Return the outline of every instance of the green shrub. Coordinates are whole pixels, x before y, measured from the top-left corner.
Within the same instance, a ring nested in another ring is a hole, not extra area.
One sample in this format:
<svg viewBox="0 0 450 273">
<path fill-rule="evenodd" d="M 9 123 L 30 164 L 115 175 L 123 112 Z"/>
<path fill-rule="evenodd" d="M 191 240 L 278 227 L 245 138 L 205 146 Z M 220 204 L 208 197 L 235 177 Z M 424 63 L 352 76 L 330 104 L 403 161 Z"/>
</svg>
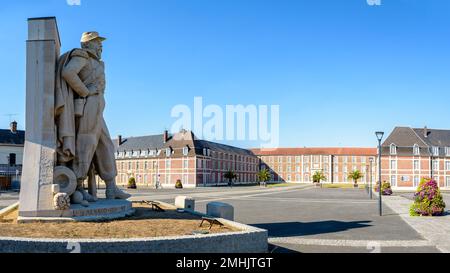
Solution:
<svg viewBox="0 0 450 273">
<path fill-rule="evenodd" d="M 137 188 L 136 183 L 136 181 L 134 177 L 130 177 L 128 181 L 128 188 L 131 189 L 135 189 Z"/>
<path fill-rule="evenodd" d="M 393 194 L 392 187 L 391 189 L 391 184 L 385 181 L 383 181 L 382 188 L 382 195 L 389 196 Z M 379 182 L 377 182 L 377 185 L 375 187 L 375 192 L 379 192 Z"/>
<path fill-rule="evenodd" d="M 177 180 L 176 183 L 175 188 L 178 189 L 182 189 L 183 187 L 181 180 Z"/>
<path fill-rule="evenodd" d="M 415 201 L 412 205 L 410 209 L 410 216 L 438 216 L 443 215 L 446 205 L 444 201 L 438 185 L 436 181 L 432 179 L 422 179 L 422 180 L 415 194 Z"/>
</svg>

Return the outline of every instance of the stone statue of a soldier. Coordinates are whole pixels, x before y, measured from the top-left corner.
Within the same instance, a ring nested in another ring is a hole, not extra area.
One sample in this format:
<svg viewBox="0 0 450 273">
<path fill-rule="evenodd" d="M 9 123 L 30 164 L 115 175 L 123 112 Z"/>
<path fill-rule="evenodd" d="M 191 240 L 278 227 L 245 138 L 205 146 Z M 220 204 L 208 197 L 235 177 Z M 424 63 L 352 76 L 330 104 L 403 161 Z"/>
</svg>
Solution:
<svg viewBox="0 0 450 273">
<path fill-rule="evenodd" d="M 84 201 L 92 202 L 96 201 L 96 197 L 89 194 L 83 188 L 83 181 L 98 174 L 106 184 L 106 199 L 128 199 L 130 195 L 117 188 L 115 179 L 117 175 L 114 152 L 114 145 L 103 117 L 105 106 L 105 72 L 104 63 L 101 59 L 102 55 L 102 43 L 105 39 L 96 32 L 87 32 L 82 35 L 80 49 L 75 49 L 60 57 L 56 76 L 55 119 L 57 127 L 58 145 L 57 149 L 58 155 L 58 165 L 66 166 L 73 170 L 78 182 L 78 195 L 82 194 Z"/>
</svg>

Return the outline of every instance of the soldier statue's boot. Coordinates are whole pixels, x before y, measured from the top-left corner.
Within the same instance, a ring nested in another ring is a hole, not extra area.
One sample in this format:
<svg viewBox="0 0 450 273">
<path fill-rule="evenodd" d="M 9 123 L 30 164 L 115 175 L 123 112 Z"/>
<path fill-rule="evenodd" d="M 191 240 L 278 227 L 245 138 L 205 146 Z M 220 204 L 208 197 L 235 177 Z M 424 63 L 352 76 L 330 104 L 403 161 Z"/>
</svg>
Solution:
<svg viewBox="0 0 450 273">
<path fill-rule="evenodd" d="M 119 199 L 123 199 L 123 200 L 127 199 L 131 197 L 131 194 L 129 194 L 119 189 L 114 182 L 113 180 L 111 183 L 111 181 L 106 183 L 106 198 L 110 200 Z"/>
<path fill-rule="evenodd" d="M 82 193 L 83 197 L 84 200 L 91 203 L 93 202 L 97 202 L 98 200 L 97 198 L 89 194 L 83 187 L 84 186 L 79 186 L 77 190 L 78 191 Z"/>
</svg>

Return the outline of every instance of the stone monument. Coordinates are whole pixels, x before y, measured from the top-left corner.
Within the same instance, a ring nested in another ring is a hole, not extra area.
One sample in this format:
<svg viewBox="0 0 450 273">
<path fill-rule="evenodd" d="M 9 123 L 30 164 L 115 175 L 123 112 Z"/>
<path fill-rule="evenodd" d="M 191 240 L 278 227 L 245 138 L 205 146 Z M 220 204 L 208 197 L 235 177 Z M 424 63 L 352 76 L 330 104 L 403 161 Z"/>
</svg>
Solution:
<svg viewBox="0 0 450 273">
<path fill-rule="evenodd" d="M 45 18 L 32 18 L 28 20 L 26 106 L 26 141 L 24 155 L 24 162 L 20 196 L 19 221 L 56 219 L 78 220 L 121 217 L 132 213 L 131 202 L 124 200 L 131 196 L 117 188 L 115 180 L 117 174 L 113 144 L 103 117 L 105 105 L 104 93 L 106 84 L 104 64 L 101 58 L 104 38 L 94 31 L 82 33 L 81 48 L 76 48 L 60 56 L 61 43 L 55 16 Z M 98 199 L 95 180 L 98 174 L 106 184 L 106 199 Z M 87 179 L 89 192 L 85 191 L 83 184 Z"/>
</svg>

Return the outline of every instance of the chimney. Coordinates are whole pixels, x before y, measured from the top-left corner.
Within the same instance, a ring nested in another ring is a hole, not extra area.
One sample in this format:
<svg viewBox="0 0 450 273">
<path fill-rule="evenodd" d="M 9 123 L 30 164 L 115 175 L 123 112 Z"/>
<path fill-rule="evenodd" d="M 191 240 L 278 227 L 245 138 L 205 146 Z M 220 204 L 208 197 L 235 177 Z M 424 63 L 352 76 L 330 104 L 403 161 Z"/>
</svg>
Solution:
<svg viewBox="0 0 450 273">
<path fill-rule="evenodd" d="M 167 130 L 165 130 L 163 136 L 163 140 L 165 144 L 169 139 L 169 135 Z"/>
<path fill-rule="evenodd" d="M 429 133 L 427 126 L 425 126 L 424 129 L 424 137 L 427 138 Z"/>
<path fill-rule="evenodd" d="M 122 135 L 118 135 L 117 139 L 117 143 L 118 145 L 116 146 L 120 146 L 123 142 L 122 139 Z"/>
<path fill-rule="evenodd" d="M 12 123 L 11 121 L 10 128 L 11 132 L 14 134 L 18 133 L 17 132 L 17 123 L 18 122 L 14 121 Z"/>
</svg>

